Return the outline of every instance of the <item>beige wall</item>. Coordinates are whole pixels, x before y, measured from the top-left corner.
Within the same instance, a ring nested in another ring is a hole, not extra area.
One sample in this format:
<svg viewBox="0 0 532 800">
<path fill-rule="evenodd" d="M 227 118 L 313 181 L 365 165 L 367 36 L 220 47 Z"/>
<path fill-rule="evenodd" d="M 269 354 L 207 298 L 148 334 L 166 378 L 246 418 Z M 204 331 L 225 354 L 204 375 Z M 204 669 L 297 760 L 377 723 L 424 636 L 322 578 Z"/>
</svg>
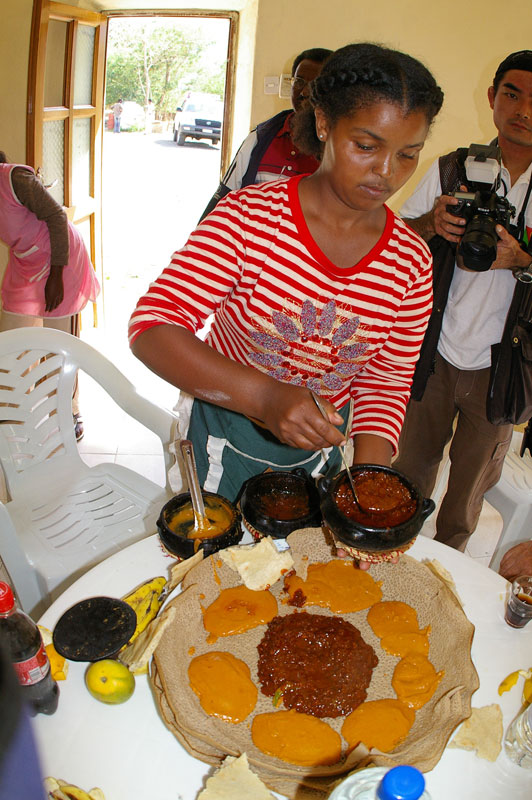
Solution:
<svg viewBox="0 0 532 800">
<path fill-rule="evenodd" d="M 2 0 L 1 7 L 0 88 L 0 150 L 4 150 L 11 161 L 25 164 L 26 138 L 26 110 L 28 53 L 32 13 L 33 0 Z M 0 274 L 2 274 L 7 260 L 7 250 L 0 241 Z"/>
<path fill-rule="evenodd" d="M 417 173 L 390 204 L 396 208 L 409 194 L 423 172 L 436 156 L 455 147 L 490 140 L 494 130 L 486 93 L 498 64 L 510 52 L 529 47 L 532 18 L 532 5 L 529 0 L 472 0 L 462 3 L 429 2 L 420 0 L 311 0 L 261 0 L 259 4 L 252 113 L 252 121 L 256 123 L 287 107 L 287 102 L 263 93 L 263 77 L 289 71 L 294 56 L 303 49 L 319 46 L 333 49 L 354 41 L 363 40 L 378 42 L 407 52 L 423 61 L 433 73 L 444 91 L 446 100 L 425 147 Z"/>
<path fill-rule="evenodd" d="M 0 89 L 0 149 L 6 152 L 10 160 L 24 163 L 26 143 L 25 139 L 28 53 L 32 13 L 33 0 L 2 0 L 1 5 Z"/>
</svg>

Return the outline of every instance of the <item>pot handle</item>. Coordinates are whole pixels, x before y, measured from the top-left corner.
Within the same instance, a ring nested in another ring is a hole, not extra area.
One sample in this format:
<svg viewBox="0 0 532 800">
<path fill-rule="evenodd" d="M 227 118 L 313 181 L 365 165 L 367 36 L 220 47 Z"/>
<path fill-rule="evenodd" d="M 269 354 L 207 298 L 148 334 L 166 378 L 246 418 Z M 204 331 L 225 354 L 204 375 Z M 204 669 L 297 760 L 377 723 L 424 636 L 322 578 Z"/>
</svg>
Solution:
<svg viewBox="0 0 532 800">
<path fill-rule="evenodd" d="M 424 521 L 432 514 L 435 509 L 435 505 L 434 501 L 430 498 L 424 498 L 422 502 L 421 517 Z"/>
<path fill-rule="evenodd" d="M 321 476 L 317 481 L 317 489 L 321 500 L 323 500 L 327 495 L 333 480 L 332 478 L 325 476 Z"/>
<path fill-rule="evenodd" d="M 309 474 L 306 469 L 305 469 L 301 467 L 297 467 L 293 469 L 292 468 L 291 473 L 294 475 L 303 479 L 307 482 L 311 480 Z"/>
</svg>

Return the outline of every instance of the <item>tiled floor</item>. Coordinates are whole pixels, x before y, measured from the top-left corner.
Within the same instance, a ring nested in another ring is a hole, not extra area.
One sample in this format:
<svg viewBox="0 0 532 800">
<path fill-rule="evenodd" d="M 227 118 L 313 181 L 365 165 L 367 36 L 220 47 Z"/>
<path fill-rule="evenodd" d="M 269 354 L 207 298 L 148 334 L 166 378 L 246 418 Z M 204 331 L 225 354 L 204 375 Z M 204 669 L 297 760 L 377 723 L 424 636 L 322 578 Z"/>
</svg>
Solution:
<svg viewBox="0 0 532 800">
<path fill-rule="evenodd" d="M 88 377 L 82 376 L 80 387 L 80 403 L 85 426 L 85 436 L 79 446 L 83 459 L 91 465 L 103 461 L 112 461 L 129 466 L 163 485 L 164 481 L 164 469 L 157 437 L 121 413 L 116 407 Z M 129 351 L 125 342 L 118 345 L 116 337 L 108 337 L 95 329 L 83 333 L 82 338 L 106 354 L 136 386 L 141 393 L 161 405 L 172 408 L 177 400 L 178 391 L 147 370 Z M 478 527 L 468 544 L 466 554 L 487 566 L 502 528 L 502 519 L 498 512 L 485 502 Z M 433 538 L 435 531 L 436 511 L 425 523 L 423 534 Z M 110 338 L 115 343 L 109 347 Z"/>
</svg>

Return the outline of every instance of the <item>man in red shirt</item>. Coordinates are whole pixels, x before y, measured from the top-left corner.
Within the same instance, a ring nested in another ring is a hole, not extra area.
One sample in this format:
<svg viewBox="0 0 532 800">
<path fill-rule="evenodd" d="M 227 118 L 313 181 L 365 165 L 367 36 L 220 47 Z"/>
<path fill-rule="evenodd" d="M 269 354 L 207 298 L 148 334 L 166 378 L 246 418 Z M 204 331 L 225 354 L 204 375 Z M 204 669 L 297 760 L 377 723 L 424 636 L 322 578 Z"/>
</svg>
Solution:
<svg viewBox="0 0 532 800">
<path fill-rule="evenodd" d="M 257 126 L 244 140 L 218 188 L 212 197 L 202 215 L 202 220 L 228 192 L 255 183 L 260 183 L 277 179 L 282 176 L 288 178 L 296 175 L 312 173 L 317 169 L 318 163 L 315 158 L 301 153 L 292 140 L 291 129 L 294 113 L 299 110 L 308 95 L 308 85 L 321 71 L 323 64 L 332 51 L 324 48 L 314 48 L 303 51 L 295 58 L 292 68 L 292 88 L 291 97 L 292 109 L 284 110 Z"/>
</svg>

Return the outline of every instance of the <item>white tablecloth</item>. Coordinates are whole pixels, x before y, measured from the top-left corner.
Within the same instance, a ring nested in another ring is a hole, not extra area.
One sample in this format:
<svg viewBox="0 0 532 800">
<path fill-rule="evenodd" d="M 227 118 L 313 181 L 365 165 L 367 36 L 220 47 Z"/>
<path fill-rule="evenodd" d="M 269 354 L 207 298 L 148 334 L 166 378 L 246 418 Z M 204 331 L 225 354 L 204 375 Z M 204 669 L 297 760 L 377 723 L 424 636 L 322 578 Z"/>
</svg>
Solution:
<svg viewBox="0 0 532 800">
<path fill-rule="evenodd" d="M 70 662 L 68 679 L 60 683 L 60 706 L 54 716 L 34 718 L 44 774 L 64 779 L 87 789 L 98 786 L 104 791 L 106 800 L 195 800 L 210 767 L 188 755 L 160 719 L 152 696 L 147 676 L 137 676 L 135 693 L 129 701 L 119 706 L 107 706 L 91 698 L 83 683 L 87 664 Z M 419 560 L 436 558 L 451 572 L 463 602 L 465 612 L 476 628 L 472 648 L 472 657 L 480 677 L 480 687 L 472 698 L 475 707 L 499 702 L 503 712 L 505 728 L 519 710 L 521 691 L 517 687 L 499 697 L 497 690 L 500 680 L 515 669 L 532 667 L 532 624 L 521 630 L 510 629 L 503 620 L 507 582 L 496 573 L 462 554 L 420 535 L 408 554 Z M 480 759 L 470 752 L 447 748 L 437 766 L 425 776 L 432 800 L 498 800 L 508 797 L 514 800 L 530 800 L 532 796 L 532 773 L 509 762 L 503 750 L 495 763 Z M 45 613 L 40 622 L 51 630 L 65 610 L 81 599 L 96 595 L 122 596 L 142 581 L 166 573 L 172 561 L 162 552 L 157 535 L 134 544 L 95 567 L 64 592 Z"/>
</svg>

